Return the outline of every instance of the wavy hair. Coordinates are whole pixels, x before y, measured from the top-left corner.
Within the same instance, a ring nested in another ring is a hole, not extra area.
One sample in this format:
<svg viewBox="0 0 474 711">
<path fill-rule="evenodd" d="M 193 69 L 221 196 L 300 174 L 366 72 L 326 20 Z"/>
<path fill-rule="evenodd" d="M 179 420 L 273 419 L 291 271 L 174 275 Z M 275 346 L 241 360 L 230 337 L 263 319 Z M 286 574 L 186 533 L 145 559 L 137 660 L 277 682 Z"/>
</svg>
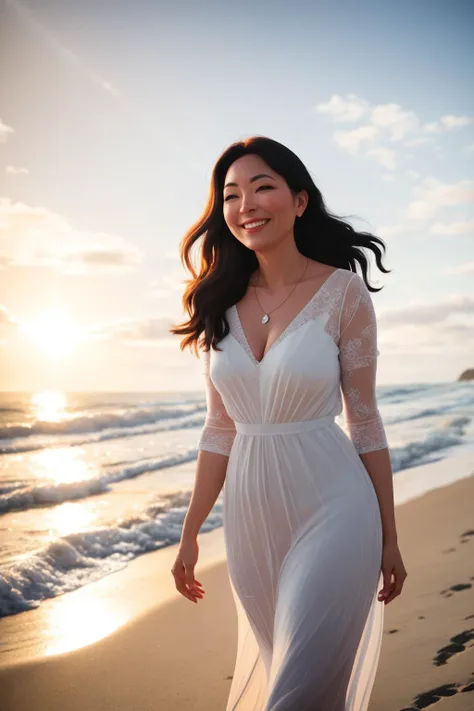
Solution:
<svg viewBox="0 0 474 711">
<path fill-rule="evenodd" d="M 254 251 L 248 248 L 235 238 L 226 224 L 223 213 L 223 187 L 227 171 L 235 160 L 249 154 L 259 155 L 272 170 L 284 178 L 294 197 L 305 188 L 309 198 L 304 214 L 294 222 L 294 236 L 297 249 L 305 256 L 328 265 L 355 271 L 358 262 L 367 288 L 374 293 L 381 290 L 370 286 L 367 280 L 367 259 L 363 249 L 374 251 L 377 266 L 384 273 L 391 272 L 382 265 L 382 253 L 387 252 L 383 240 L 367 232 L 359 232 L 341 218 L 330 213 L 308 170 L 295 153 L 281 143 L 267 137 L 254 136 L 230 145 L 219 157 L 213 168 L 206 206 L 201 216 L 184 235 L 180 244 L 181 264 L 191 272 L 193 278 L 186 280 L 187 286 L 182 298 L 183 305 L 189 316 L 189 321 L 169 329 L 171 333 L 184 336 L 180 343 L 181 350 L 188 346 L 197 354 L 200 348 L 206 351 L 217 346 L 218 342 L 230 332 L 225 313 L 228 308 L 242 299 L 247 290 L 250 277 L 259 265 Z M 195 268 L 192 261 L 192 248 L 201 236 L 199 268 Z"/>
</svg>

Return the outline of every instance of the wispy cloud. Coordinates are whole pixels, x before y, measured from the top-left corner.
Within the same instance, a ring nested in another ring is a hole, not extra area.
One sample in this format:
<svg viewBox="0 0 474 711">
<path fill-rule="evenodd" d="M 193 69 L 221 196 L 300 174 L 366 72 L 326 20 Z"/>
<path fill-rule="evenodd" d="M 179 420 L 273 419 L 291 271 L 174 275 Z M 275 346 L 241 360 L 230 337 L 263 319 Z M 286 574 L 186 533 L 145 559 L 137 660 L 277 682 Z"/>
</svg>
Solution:
<svg viewBox="0 0 474 711">
<path fill-rule="evenodd" d="M 393 326 L 426 326 L 444 323 L 447 319 L 460 315 L 458 314 L 474 316 L 474 298 L 469 296 L 458 295 L 454 295 L 446 299 L 428 303 L 411 303 L 401 308 L 386 311 L 380 316 L 380 320 L 384 327 Z M 474 327 L 471 326 L 472 335 L 474 336 Z"/>
<path fill-rule="evenodd" d="M 5 327 L 9 328 L 17 326 L 18 322 L 17 318 L 13 315 L 5 305 L 0 304 L 0 327 Z"/>
<path fill-rule="evenodd" d="M 433 218 L 443 207 L 447 207 L 465 204 L 474 201 L 474 181 L 468 180 L 463 180 L 456 183 L 444 183 L 434 178 L 425 178 L 419 185 L 414 186 L 414 195 L 416 199 L 410 203 L 406 211 L 406 218 L 414 220 L 420 220 Z"/>
<path fill-rule="evenodd" d="M 450 223 L 436 222 L 431 226 L 430 231 L 433 234 L 459 235 L 472 233 L 474 236 L 474 220 L 467 220 L 465 221 L 459 221 Z"/>
<path fill-rule="evenodd" d="M 327 115 L 339 122 L 348 122 L 358 120 L 367 114 L 370 110 L 370 106 L 368 102 L 358 97 L 354 94 L 348 94 L 346 98 L 333 94 L 328 102 L 318 104 L 316 108 L 318 113 Z"/>
<path fill-rule="evenodd" d="M 10 175 L 29 175 L 29 171 L 27 168 L 21 167 L 16 167 L 11 165 L 7 165 L 5 169 L 6 173 Z"/>
<path fill-rule="evenodd" d="M 103 339 L 110 339 L 135 342 L 140 341 L 158 342 L 165 341 L 170 341 L 175 338 L 169 331 L 173 324 L 172 320 L 164 316 L 157 316 L 159 317 L 128 319 L 122 319 L 101 325 L 93 328 L 90 332 L 94 338 Z"/>
<path fill-rule="evenodd" d="M 5 143 L 11 135 L 15 133 L 14 129 L 10 126 L 7 124 L 0 118 L 0 143 Z"/>
<path fill-rule="evenodd" d="M 84 75 L 110 95 L 117 99 L 121 97 L 121 93 L 118 88 L 94 69 L 90 68 L 85 61 L 75 52 L 64 45 L 58 38 L 44 23 L 39 20 L 37 15 L 21 0 L 6 0 L 6 4 L 15 11 L 20 18 L 54 51 L 79 70 Z"/>
<path fill-rule="evenodd" d="M 350 131 L 336 131 L 334 134 L 335 141 L 340 147 L 352 153 L 356 153 L 366 144 L 374 144 L 378 135 L 378 131 L 377 127 L 369 125 L 364 125 Z"/>
<path fill-rule="evenodd" d="M 394 150 L 380 146 L 372 149 L 368 150 L 366 155 L 371 156 L 382 166 L 389 170 L 394 170 L 397 166 L 396 154 Z"/>
<path fill-rule="evenodd" d="M 316 113 L 329 117 L 336 123 L 352 123 L 363 120 L 362 125 L 345 131 L 336 130 L 333 135 L 336 144 L 342 149 L 354 154 L 362 153 L 377 160 L 382 166 L 393 171 L 397 164 L 396 155 L 393 144 L 413 147 L 433 142 L 434 135 L 462 128 L 474 123 L 473 117 L 448 114 L 441 116 L 439 120 L 423 124 L 418 114 L 395 103 L 371 105 L 364 99 L 354 94 L 349 94 L 345 97 L 334 93 L 328 101 L 317 104 L 315 108 Z M 389 147 L 383 144 L 388 141 Z"/>
<path fill-rule="evenodd" d="M 409 133 L 415 130 L 419 127 L 419 119 L 413 111 L 404 110 L 398 104 L 383 104 L 375 106 L 371 112 L 371 118 L 372 124 L 386 130 L 389 134 L 389 140 L 394 141 L 401 141 Z"/>
<path fill-rule="evenodd" d="M 440 118 L 439 121 L 431 122 L 423 125 L 422 130 L 428 133 L 440 133 L 471 125 L 474 121 L 473 117 L 465 116 L 445 115 Z"/>
<path fill-rule="evenodd" d="M 468 262 L 458 265 L 449 267 L 445 270 L 448 274 L 459 275 L 474 274 L 474 261 L 470 261 L 472 262 Z"/>
<path fill-rule="evenodd" d="M 118 236 L 105 233 L 80 230 L 74 227 L 66 218 L 43 207 L 33 207 L 21 202 L 14 202 L 7 198 L 0 198 L 0 264 L 5 268 L 9 266 L 47 266 L 68 274 L 87 274 L 91 275 L 133 269 L 142 263 L 142 255 L 137 247 Z"/>
</svg>

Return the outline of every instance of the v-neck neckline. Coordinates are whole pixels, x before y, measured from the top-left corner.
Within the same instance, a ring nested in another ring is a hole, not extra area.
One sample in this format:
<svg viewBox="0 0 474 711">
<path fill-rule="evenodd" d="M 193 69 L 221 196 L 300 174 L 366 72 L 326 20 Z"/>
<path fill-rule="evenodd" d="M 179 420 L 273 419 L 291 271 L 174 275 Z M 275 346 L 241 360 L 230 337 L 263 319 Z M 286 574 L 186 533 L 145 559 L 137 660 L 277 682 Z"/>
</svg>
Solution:
<svg viewBox="0 0 474 711">
<path fill-rule="evenodd" d="M 325 287 L 335 274 L 341 270 L 340 268 L 336 268 L 325 280 L 317 290 L 303 306 L 295 316 L 291 320 L 284 329 L 277 337 L 263 355 L 261 360 L 257 359 L 251 348 L 241 321 L 236 304 L 233 304 L 231 308 L 234 310 L 236 321 L 247 350 L 253 362 L 258 366 L 263 364 L 269 354 L 277 343 L 281 341 L 284 336 L 295 321 L 305 312 L 309 305 L 313 303 L 316 298 Z"/>
</svg>

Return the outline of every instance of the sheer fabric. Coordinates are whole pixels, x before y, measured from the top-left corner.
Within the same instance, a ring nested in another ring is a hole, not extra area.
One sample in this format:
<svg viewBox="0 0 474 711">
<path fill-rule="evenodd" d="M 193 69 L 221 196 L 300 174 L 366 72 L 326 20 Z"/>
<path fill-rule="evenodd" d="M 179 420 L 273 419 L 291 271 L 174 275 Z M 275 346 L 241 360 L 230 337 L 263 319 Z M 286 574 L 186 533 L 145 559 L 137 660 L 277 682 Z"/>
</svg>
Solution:
<svg viewBox="0 0 474 711">
<path fill-rule="evenodd" d="M 325 312 L 328 317 L 326 329 L 339 348 L 340 385 L 343 398 L 346 429 L 358 453 L 364 453 L 389 447 L 376 399 L 376 379 L 378 350 L 376 317 L 370 293 L 361 277 L 349 272 L 349 281 L 344 270 L 338 270 L 333 274 L 340 279 L 329 289 L 324 284 L 318 299 L 312 299 L 271 346 L 272 348 L 309 320 L 315 320 Z M 229 456 L 236 432 L 234 422 L 227 412 L 221 396 L 212 381 L 209 370 L 210 351 L 202 351 L 207 407 L 207 416 L 196 447 Z M 253 361 L 259 364 L 251 350 L 244 333 L 235 306 L 227 316 L 234 329 L 233 334 Z"/>
<path fill-rule="evenodd" d="M 212 452 L 222 454 L 228 456 L 230 452 L 236 433 L 235 424 L 228 414 L 221 398 L 210 377 L 209 367 L 210 355 L 210 351 L 202 351 L 203 365 L 203 373 L 205 382 L 206 402 L 207 413 L 203 429 L 198 444 L 198 448 Z"/>
<path fill-rule="evenodd" d="M 218 343 L 222 351 L 209 351 L 204 358 L 208 413 L 197 447 L 229 456 L 223 493 L 224 533 L 229 577 L 237 611 L 238 641 L 235 665 L 226 711 L 366 711 L 375 675 L 382 641 L 384 606 L 376 597 L 381 586 L 382 526 L 377 495 L 359 454 L 388 446 L 374 395 L 377 351 L 375 315 L 368 290 L 361 277 L 344 269 L 334 271 L 267 351 L 259 362 L 250 349 L 235 304 L 226 313 L 231 332 Z M 345 407 L 346 430 L 334 421 Z"/>
</svg>

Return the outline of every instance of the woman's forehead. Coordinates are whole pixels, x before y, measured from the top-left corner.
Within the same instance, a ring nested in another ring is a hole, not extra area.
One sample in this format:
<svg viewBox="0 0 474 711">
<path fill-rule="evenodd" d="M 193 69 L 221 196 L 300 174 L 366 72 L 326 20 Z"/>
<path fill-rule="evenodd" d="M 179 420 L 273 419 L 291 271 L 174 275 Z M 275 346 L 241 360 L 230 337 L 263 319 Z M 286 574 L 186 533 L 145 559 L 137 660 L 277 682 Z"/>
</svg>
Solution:
<svg viewBox="0 0 474 711">
<path fill-rule="evenodd" d="M 236 160 L 229 168 L 226 174 L 226 181 L 236 178 L 245 179 L 249 179 L 258 173 L 264 173 L 271 177 L 275 178 L 277 177 L 274 172 L 260 156 L 254 155 L 253 154 L 244 156 Z"/>
</svg>

